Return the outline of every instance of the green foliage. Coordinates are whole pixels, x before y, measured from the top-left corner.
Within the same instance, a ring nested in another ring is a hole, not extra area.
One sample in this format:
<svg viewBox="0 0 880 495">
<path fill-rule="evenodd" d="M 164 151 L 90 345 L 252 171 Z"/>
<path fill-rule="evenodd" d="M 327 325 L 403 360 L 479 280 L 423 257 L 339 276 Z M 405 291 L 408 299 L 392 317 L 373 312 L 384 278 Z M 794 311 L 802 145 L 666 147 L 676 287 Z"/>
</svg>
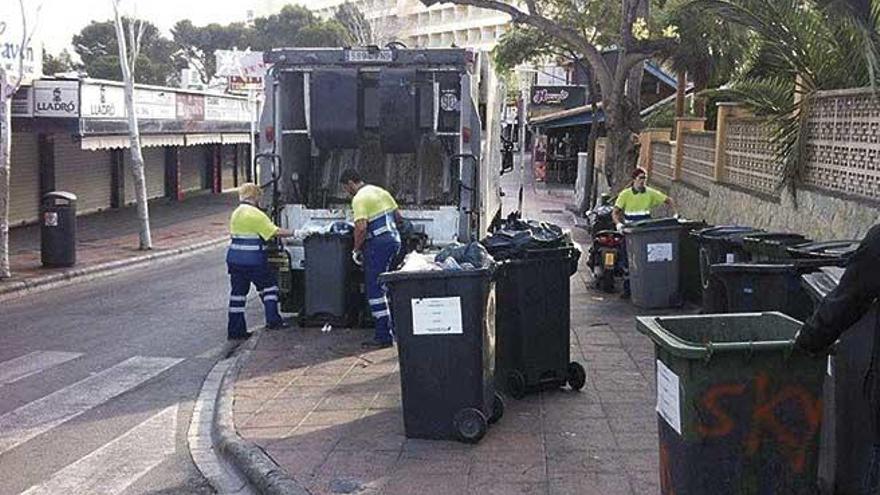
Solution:
<svg viewBox="0 0 880 495">
<path fill-rule="evenodd" d="M 376 40 L 374 39 L 372 27 L 360 9 L 349 1 L 346 1 L 338 7 L 334 15 L 334 20 L 343 26 L 346 32 L 347 40 L 350 45 L 361 46 L 376 44 Z"/>
<path fill-rule="evenodd" d="M 70 53 L 65 48 L 57 57 L 45 51 L 43 53 L 43 73 L 50 75 L 57 73 L 63 73 L 78 70 L 82 67 L 73 61 Z"/>
<path fill-rule="evenodd" d="M 696 0 L 691 6 L 706 15 L 717 15 L 726 22 L 741 26 L 748 30 L 753 44 L 748 51 L 738 75 L 729 86 L 712 94 L 742 103 L 759 115 L 767 116 L 773 129 L 773 140 L 779 157 L 784 163 L 784 180 L 779 184 L 797 185 L 801 176 L 806 144 L 806 120 L 817 91 L 876 85 L 880 56 L 880 1 L 810 0 L 741 0 L 736 3 L 722 0 Z M 795 93 L 801 96 L 795 103 Z"/>
<path fill-rule="evenodd" d="M 175 24 L 171 30 L 173 43 L 177 50 L 176 56 L 190 66 L 198 70 L 203 83 L 209 83 L 216 72 L 216 62 L 214 51 L 220 49 L 228 49 L 251 46 L 253 38 L 253 32 L 242 23 L 234 23 L 224 26 L 216 23 L 201 27 L 194 26 L 190 20 L 181 20 Z"/>
<path fill-rule="evenodd" d="M 78 34 L 74 35 L 72 42 L 83 63 L 83 67 L 90 77 L 115 80 L 121 80 L 122 76 L 119 64 L 115 23 L 111 21 L 93 21 Z M 145 27 L 141 42 L 140 54 L 133 72 L 138 83 L 161 85 L 168 84 L 176 79 L 177 71 L 172 56 L 174 48 L 171 42 L 161 36 L 155 25 L 145 21 Z M 127 33 L 132 20 L 123 17 L 123 24 Z"/>
<path fill-rule="evenodd" d="M 350 45 L 350 39 L 349 34 L 345 27 L 337 21 L 331 20 L 319 22 L 303 27 L 298 33 L 295 39 L 293 46 L 304 47 L 334 47 Z"/>
</svg>

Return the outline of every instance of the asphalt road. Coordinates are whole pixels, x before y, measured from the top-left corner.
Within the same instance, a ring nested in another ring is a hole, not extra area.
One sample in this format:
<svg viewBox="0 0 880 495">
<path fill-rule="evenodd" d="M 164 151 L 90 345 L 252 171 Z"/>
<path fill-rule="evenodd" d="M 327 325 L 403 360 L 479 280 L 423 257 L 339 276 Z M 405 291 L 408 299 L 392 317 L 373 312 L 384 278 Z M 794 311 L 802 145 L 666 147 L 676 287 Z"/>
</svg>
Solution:
<svg viewBox="0 0 880 495">
<path fill-rule="evenodd" d="M 227 350 L 225 335 L 228 283 L 221 247 L 199 255 L 91 282 L 85 282 L 0 303 L 0 480 L 0 495 L 48 493 L 198 494 L 214 492 L 192 463 L 186 440 L 193 404 L 208 371 Z M 248 306 L 248 325 L 261 323 L 262 310 L 252 291 Z"/>
</svg>

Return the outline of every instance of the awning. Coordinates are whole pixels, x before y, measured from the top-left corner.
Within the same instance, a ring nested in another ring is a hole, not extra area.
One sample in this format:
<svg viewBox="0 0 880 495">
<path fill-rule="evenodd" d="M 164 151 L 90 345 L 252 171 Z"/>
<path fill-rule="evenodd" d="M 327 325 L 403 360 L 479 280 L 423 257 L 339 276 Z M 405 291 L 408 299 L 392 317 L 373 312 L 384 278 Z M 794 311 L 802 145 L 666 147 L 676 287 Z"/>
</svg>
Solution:
<svg viewBox="0 0 880 495">
<path fill-rule="evenodd" d="M 130 147 L 130 137 L 127 135 L 110 135 L 106 136 L 84 136 L 81 140 L 81 149 L 91 151 L 113 149 L 126 149 Z M 142 147 L 184 146 L 184 136 L 177 134 L 163 134 L 161 135 L 142 135 L 140 138 Z"/>
<path fill-rule="evenodd" d="M 221 134 L 221 140 L 222 144 L 250 144 L 250 134 Z"/>
<path fill-rule="evenodd" d="M 218 144 L 222 143 L 221 134 L 186 134 L 186 146 L 202 145 L 207 144 Z"/>
</svg>

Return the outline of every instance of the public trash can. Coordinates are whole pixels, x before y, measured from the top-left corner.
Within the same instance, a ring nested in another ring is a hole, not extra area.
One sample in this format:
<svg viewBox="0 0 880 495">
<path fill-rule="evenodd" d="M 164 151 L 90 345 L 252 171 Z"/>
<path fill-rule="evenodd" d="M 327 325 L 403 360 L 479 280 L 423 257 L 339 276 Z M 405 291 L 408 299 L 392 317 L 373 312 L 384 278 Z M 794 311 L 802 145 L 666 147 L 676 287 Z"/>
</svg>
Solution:
<svg viewBox="0 0 880 495">
<path fill-rule="evenodd" d="M 519 257 L 501 262 L 496 275 L 497 308 L 496 313 L 496 346 L 495 367 L 496 387 L 504 390 L 514 398 L 523 398 L 528 392 L 547 388 L 557 388 L 567 384 L 574 390 L 580 390 L 585 384 L 586 374 L 582 365 L 570 360 L 570 278 L 576 271 L 581 252 L 574 246 L 525 251 Z"/>
<path fill-rule="evenodd" d="M 824 411 L 820 450 L 819 479 L 820 491 L 823 495 L 850 494 L 861 494 L 861 484 L 869 467 L 872 443 L 870 431 L 873 414 L 870 401 L 864 390 L 865 378 L 870 366 L 878 313 L 877 302 L 872 309 L 851 328 L 844 332 L 838 341 L 834 352 L 828 359 L 823 401 Z M 804 285 L 817 304 L 837 286 L 844 271 L 838 267 L 828 267 L 803 276 Z"/>
<path fill-rule="evenodd" d="M 50 267 L 66 267 L 73 266 L 76 262 L 76 195 L 69 192 L 56 191 L 43 194 L 41 206 L 41 261 L 43 266 Z"/>
<path fill-rule="evenodd" d="M 710 269 L 712 276 L 723 286 L 724 307 L 713 309 L 718 312 L 725 313 L 779 311 L 802 322 L 812 314 L 814 305 L 813 300 L 801 284 L 801 275 L 819 270 L 823 266 L 827 266 L 835 261 L 815 259 L 817 260 L 790 260 L 789 264 L 725 263 L 712 265 Z"/>
<path fill-rule="evenodd" d="M 351 324 L 358 308 L 353 290 L 357 287 L 353 280 L 354 265 L 351 258 L 353 236 L 349 234 L 327 232 L 310 234 L 304 241 L 305 271 L 303 325 L 308 326 L 322 325 L 327 323 L 337 326 L 347 326 Z"/>
<path fill-rule="evenodd" d="M 776 232 L 756 232 L 743 238 L 743 244 L 744 248 L 751 256 L 751 262 L 786 262 L 792 258 L 786 248 L 812 242 L 801 234 Z"/>
<path fill-rule="evenodd" d="M 815 494 L 822 401 L 821 397 L 825 359 L 800 352 L 793 347 L 793 338 L 802 323 L 779 313 L 753 313 L 748 314 L 647 317 L 637 317 L 637 329 L 651 338 L 655 345 L 661 493 L 721 495 L 762 494 Z"/>
<path fill-rule="evenodd" d="M 647 309 L 677 307 L 683 303 L 679 285 L 680 273 L 679 269 L 680 255 L 680 236 L 682 228 L 676 218 L 646 220 L 629 224 L 624 230 L 626 241 L 632 303 L 637 307 Z"/>
<path fill-rule="evenodd" d="M 698 305 L 702 303 L 702 285 L 700 275 L 699 252 L 699 244 L 697 239 L 690 233 L 710 227 L 705 221 L 686 220 L 680 219 L 679 222 L 682 228 L 680 232 L 680 259 L 679 266 L 680 278 L 679 282 L 683 300 Z"/>
<path fill-rule="evenodd" d="M 743 249 L 743 238 L 750 234 L 762 231 L 750 227 L 726 225 L 713 227 L 693 232 L 692 234 L 699 244 L 699 262 L 702 287 L 702 309 L 704 313 L 712 313 L 723 312 L 725 305 L 723 289 L 717 280 L 712 277 L 710 269 L 711 265 L 719 263 L 731 263 L 749 261 L 750 255 Z"/>
<path fill-rule="evenodd" d="M 831 259 L 849 258 L 857 249 L 861 242 L 860 240 L 833 240 L 831 241 L 824 241 L 812 242 L 800 245 L 790 247 L 786 250 L 793 258 L 802 259 Z"/>
<path fill-rule="evenodd" d="M 379 281 L 387 286 L 399 357 L 405 434 L 410 438 L 457 440 L 472 443 L 478 442 L 486 433 L 488 425 L 497 421 L 503 414 L 503 402 L 494 387 L 495 294 L 492 269 L 483 268 L 472 270 L 450 271 L 399 271 L 380 274 Z"/>
</svg>

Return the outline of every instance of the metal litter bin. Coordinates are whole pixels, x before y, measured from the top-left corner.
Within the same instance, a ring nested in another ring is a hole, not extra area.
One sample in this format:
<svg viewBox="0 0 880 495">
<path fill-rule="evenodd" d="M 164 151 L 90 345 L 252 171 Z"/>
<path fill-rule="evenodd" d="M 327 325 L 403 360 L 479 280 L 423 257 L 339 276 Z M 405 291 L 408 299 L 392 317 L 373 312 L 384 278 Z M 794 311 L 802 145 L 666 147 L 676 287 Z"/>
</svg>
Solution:
<svg viewBox="0 0 880 495">
<path fill-rule="evenodd" d="M 624 230 L 626 240 L 632 303 L 637 307 L 647 309 L 677 307 L 683 303 L 679 284 L 680 238 L 682 227 L 676 218 L 655 220 L 646 220 L 629 224 Z"/>
<path fill-rule="evenodd" d="M 651 338 L 655 345 L 661 493 L 712 495 L 769 494 L 809 494 L 815 492 L 822 402 L 821 398 L 825 359 L 802 354 L 793 348 L 793 338 L 802 323 L 779 313 L 733 314 L 637 318 L 637 329 Z"/>
<path fill-rule="evenodd" d="M 50 267 L 66 267 L 73 266 L 76 262 L 76 208 L 77 196 L 71 192 L 55 191 L 43 194 L 41 206 L 41 261 L 43 266 Z"/>
<path fill-rule="evenodd" d="M 586 374 L 583 366 L 570 360 L 570 277 L 576 272 L 580 251 L 574 246 L 526 251 L 519 258 L 507 260 L 499 265 L 496 287 L 497 299 L 496 322 L 496 386 L 503 389 L 515 398 L 523 398 L 527 392 L 548 388 L 559 388 L 567 383 L 573 390 L 580 390 L 585 384 Z"/>
<path fill-rule="evenodd" d="M 702 287 L 702 308 L 704 313 L 714 313 L 723 312 L 726 305 L 723 289 L 718 282 L 711 274 L 710 268 L 712 264 L 743 262 L 749 261 L 750 255 L 743 249 L 743 238 L 750 234 L 762 231 L 749 227 L 728 225 L 712 227 L 691 233 L 697 240 L 699 244 L 699 253 L 700 272 Z"/>
<path fill-rule="evenodd" d="M 405 435 L 410 438 L 453 440 L 476 443 L 485 435 L 489 424 L 496 422 L 503 414 L 503 402 L 494 387 L 495 295 L 492 270 L 487 269 L 457 271 L 391 272 L 381 274 L 379 280 L 388 287 L 391 313 L 399 355 Z"/>
<path fill-rule="evenodd" d="M 850 494 L 860 494 L 861 486 L 871 458 L 872 439 L 869 431 L 873 413 L 870 402 L 863 388 L 865 376 L 870 366 L 878 308 L 876 302 L 870 312 L 843 334 L 837 343 L 835 353 L 828 357 L 827 372 L 825 377 L 823 422 L 820 449 L 819 480 L 820 491 L 823 495 Z M 844 271 L 838 267 L 828 267 L 803 276 L 804 285 L 817 304 L 837 286 Z"/>
</svg>

